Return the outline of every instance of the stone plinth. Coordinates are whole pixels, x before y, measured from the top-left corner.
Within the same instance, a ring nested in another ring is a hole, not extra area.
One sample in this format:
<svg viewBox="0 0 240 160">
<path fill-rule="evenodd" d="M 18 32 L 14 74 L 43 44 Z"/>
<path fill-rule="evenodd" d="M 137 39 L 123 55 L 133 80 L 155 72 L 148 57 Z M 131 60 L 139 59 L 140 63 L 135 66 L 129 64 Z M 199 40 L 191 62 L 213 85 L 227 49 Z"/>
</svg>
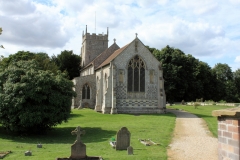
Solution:
<svg viewBox="0 0 240 160">
<path fill-rule="evenodd" d="M 71 154 L 70 158 L 75 159 L 79 159 L 86 158 L 86 145 L 84 144 L 80 141 L 76 141 L 71 147 Z"/>
<path fill-rule="evenodd" d="M 232 108 L 230 109 L 216 110 L 212 112 L 212 115 L 218 117 L 218 142 L 219 146 L 218 151 L 218 159 L 221 160 L 225 159 L 238 160 L 240 159 L 240 108 Z"/>
<path fill-rule="evenodd" d="M 75 130 L 71 132 L 74 136 L 74 134 L 77 135 L 77 138 L 73 145 L 71 147 L 71 156 L 68 158 L 58 158 L 55 160 L 102 160 L 102 157 L 88 156 L 86 154 L 86 146 L 83 142 L 82 144 L 81 137 L 81 135 L 85 134 L 85 131 L 81 130 L 80 126 L 79 125 Z"/>
</svg>

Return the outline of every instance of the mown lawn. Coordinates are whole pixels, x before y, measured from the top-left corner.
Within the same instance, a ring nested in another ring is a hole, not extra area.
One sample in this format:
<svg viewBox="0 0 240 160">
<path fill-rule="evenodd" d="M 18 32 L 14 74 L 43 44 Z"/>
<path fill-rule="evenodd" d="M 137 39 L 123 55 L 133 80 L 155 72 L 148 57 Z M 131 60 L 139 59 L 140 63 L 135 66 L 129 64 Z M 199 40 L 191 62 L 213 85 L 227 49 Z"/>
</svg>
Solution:
<svg viewBox="0 0 240 160">
<path fill-rule="evenodd" d="M 12 134 L 7 132 L 0 126 L 0 152 L 10 150 L 13 152 L 3 159 L 10 160 L 51 160 L 55 159 L 58 157 L 70 157 L 70 146 L 76 140 L 76 136 L 71 135 L 71 131 L 75 129 L 77 126 L 81 126 L 86 133 L 81 139 L 87 145 L 87 155 L 92 156 L 102 156 L 106 160 L 120 160 L 124 159 L 133 160 L 157 160 L 155 159 L 167 160 L 167 147 L 171 140 L 173 129 L 174 131 L 175 117 L 173 114 L 144 115 L 138 115 L 116 114 L 117 115 L 101 114 L 89 109 L 84 109 L 80 110 L 72 110 L 71 117 L 68 122 L 57 126 L 45 135 L 31 136 L 21 136 Z M 127 155 L 127 151 L 115 151 L 109 144 L 109 140 L 113 137 L 115 137 L 118 130 L 123 126 L 127 127 L 131 133 L 131 145 L 134 150 L 134 155 Z M 156 146 L 145 146 L 138 141 L 138 139 L 149 139 L 161 144 Z M 24 156 L 24 152 L 31 149 L 33 156 Z M 44 148 L 36 148 L 37 143 L 41 143 Z"/>
<path fill-rule="evenodd" d="M 218 110 L 228 108 L 232 108 L 234 107 L 224 106 L 213 105 L 203 106 L 198 106 L 197 110 L 196 108 L 195 110 L 194 106 L 178 105 L 172 105 L 174 106 L 169 106 L 166 108 L 177 109 L 181 109 L 194 114 L 201 118 L 203 118 L 206 122 L 209 128 L 209 129 L 212 133 L 214 137 L 217 137 L 217 132 L 218 128 L 217 121 L 217 117 L 213 117 L 212 115 L 212 111 L 214 110 Z"/>
</svg>

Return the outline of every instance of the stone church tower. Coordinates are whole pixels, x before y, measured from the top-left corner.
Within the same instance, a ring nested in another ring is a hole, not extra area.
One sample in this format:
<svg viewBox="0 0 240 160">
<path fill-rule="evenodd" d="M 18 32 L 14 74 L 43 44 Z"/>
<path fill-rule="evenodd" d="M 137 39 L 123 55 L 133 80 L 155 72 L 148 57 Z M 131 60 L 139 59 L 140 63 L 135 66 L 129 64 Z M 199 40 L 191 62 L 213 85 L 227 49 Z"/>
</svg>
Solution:
<svg viewBox="0 0 240 160">
<path fill-rule="evenodd" d="M 82 60 L 81 64 L 82 68 L 80 76 L 73 79 L 74 89 L 77 93 L 77 97 L 74 98 L 72 102 L 72 108 L 91 108 L 98 112 L 109 114 L 124 113 L 142 114 L 151 113 L 163 113 L 166 108 L 166 97 L 164 87 L 163 71 L 160 63 L 145 46 L 137 36 L 128 44 L 121 48 L 116 43 L 115 38 L 112 45 L 108 48 L 108 28 L 107 30 L 107 34 L 94 34 L 87 33 L 87 26 L 86 31 L 82 38 L 82 49 L 81 47 Z"/>
<path fill-rule="evenodd" d="M 89 33 L 87 33 L 87 25 L 86 28 L 86 34 L 83 33 L 82 38 L 82 44 L 81 51 L 82 59 L 81 66 L 84 67 L 86 66 L 94 59 L 100 54 L 108 48 L 108 27 L 107 30 L 107 34 L 102 34 L 96 35 L 94 32 L 92 35 Z"/>
</svg>

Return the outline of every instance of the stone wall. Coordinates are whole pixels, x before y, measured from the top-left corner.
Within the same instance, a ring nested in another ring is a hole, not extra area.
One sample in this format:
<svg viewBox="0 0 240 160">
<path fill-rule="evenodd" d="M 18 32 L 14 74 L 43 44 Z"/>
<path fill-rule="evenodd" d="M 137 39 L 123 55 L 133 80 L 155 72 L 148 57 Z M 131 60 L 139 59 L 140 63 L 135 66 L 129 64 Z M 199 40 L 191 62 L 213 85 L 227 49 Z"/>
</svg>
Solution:
<svg viewBox="0 0 240 160">
<path fill-rule="evenodd" d="M 149 51 L 142 43 L 137 37 L 120 55 L 115 58 L 113 62 L 116 66 L 116 105 L 118 113 L 161 113 L 165 106 L 165 95 L 162 74 L 162 70 L 158 67 L 160 67 L 160 63 Z M 145 63 L 145 92 L 135 93 L 131 93 L 127 92 L 127 88 L 128 70 L 127 71 L 129 60 L 138 55 Z M 138 41 L 137 46 L 137 50 L 135 42 L 136 40 Z M 151 78 L 150 76 L 151 73 Z"/>
<path fill-rule="evenodd" d="M 80 75 L 81 77 L 84 76 L 90 75 L 94 74 L 94 69 L 93 65 L 91 65 L 80 72 L 82 73 Z"/>
<path fill-rule="evenodd" d="M 105 35 L 101 34 L 97 35 L 95 33 L 91 34 L 87 33 L 82 37 L 82 62 L 81 64 L 83 67 L 90 63 L 91 61 L 108 48 L 108 36 L 106 33 Z"/>
<path fill-rule="evenodd" d="M 218 152 L 218 159 L 221 160 L 239 160 L 240 158 L 240 109 L 238 108 L 230 108 L 232 109 L 219 110 L 213 111 L 212 115 L 218 117 L 218 147 L 219 145 Z"/>
<path fill-rule="evenodd" d="M 74 89 L 77 94 L 76 98 L 75 96 L 72 102 L 72 108 L 85 107 L 86 107 L 94 109 L 96 100 L 96 81 L 95 74 L 86 76 L 78 77 L 77 77 L 73 79 L 73 84 L 74 82 L 75 87 Z M 82 99 L 82 89 L 85 84 L 88 84 L 90 87 L 90 99 Z"/>
</svg>

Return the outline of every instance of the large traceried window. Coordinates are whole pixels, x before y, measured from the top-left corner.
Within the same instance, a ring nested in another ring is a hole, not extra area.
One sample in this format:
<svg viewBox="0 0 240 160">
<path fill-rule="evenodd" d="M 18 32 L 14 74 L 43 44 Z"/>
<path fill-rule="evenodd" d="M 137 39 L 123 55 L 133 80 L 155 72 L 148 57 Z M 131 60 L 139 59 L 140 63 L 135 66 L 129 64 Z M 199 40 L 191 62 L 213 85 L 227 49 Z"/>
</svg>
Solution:
<svg viewBox="0 0 240 160">
<path fill-rule="evenodd" d="M 90 88 L 88 84 L 85 84 L 82 89 L 82 99 L 90 99 Z"/>
<path fill-rule="evenodd" d="M 137 55 L 135 57 L 131 59 L 128 65 L 128 92 L 145 92 L 145 65 L 142 59 Z"/>
</svg>

